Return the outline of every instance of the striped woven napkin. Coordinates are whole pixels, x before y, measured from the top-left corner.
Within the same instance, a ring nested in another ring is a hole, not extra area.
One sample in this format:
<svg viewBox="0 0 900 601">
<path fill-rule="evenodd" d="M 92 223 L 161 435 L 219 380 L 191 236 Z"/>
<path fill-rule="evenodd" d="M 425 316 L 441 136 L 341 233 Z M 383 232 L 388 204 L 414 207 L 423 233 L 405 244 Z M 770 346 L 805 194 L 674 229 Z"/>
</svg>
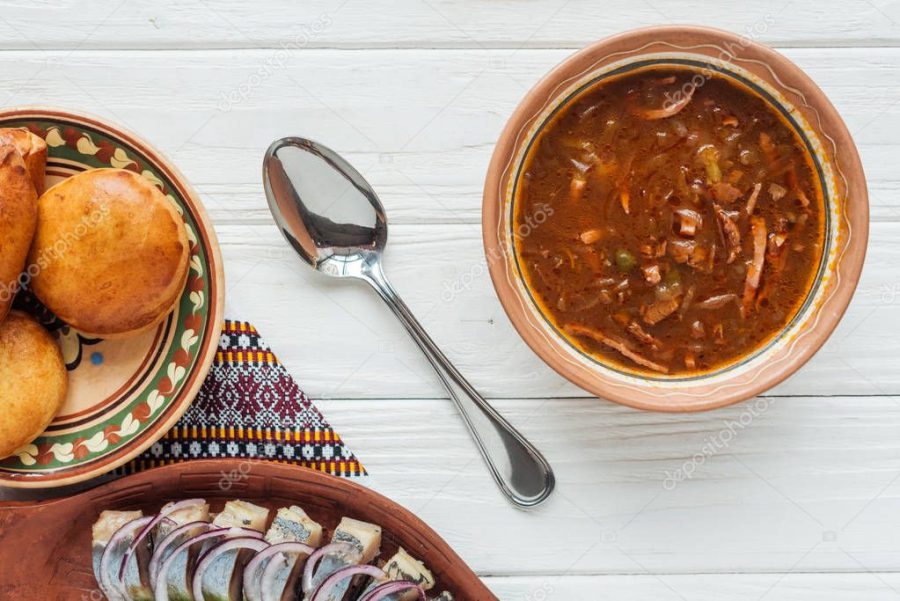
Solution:
<svg viewBox="0 0 900 601">
<path fill-rule="evenodd" d="M 291 463 L 339 476 L 349 477 L 366 475 L 366 471 L 319 411 L 311 402 L 260 336 L 255 327 L 247 322 L 226 320 L 214 363 L 197 397 L 176 425 L 145 452 L 115 472 L 121 476 L 150 468 L 200 458 L 241 458 Z"/>
</svg>

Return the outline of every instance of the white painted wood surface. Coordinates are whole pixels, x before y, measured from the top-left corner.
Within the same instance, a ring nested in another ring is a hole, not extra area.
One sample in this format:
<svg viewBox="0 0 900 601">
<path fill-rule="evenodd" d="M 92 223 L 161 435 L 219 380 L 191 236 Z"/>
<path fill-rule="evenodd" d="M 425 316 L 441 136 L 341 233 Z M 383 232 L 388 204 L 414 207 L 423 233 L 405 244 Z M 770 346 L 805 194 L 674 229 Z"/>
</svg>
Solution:
<svg viewBox="0 0 900 601">
<path fill-rule="evenodd" d="M 415 511 L 446 538 L 504 601 L 624 599 L 755 600 L 760 599 L 875 600 L 900 598 L 900 340 L 900 3 L 883 0 L 784 2 L 509 0 L 486 3 L 467 0 L 200 2 L 0 2 L 0 104 L 48 104 L 88 110 L 137 130 L 166 153 L 197 186 L 215 221 L 225 257 L 230 316 L 252 320 L 373 474 L 367 483 Z M 804 67 L 836 104 L 857 139 L 869 180 L 873 222 L 867 263 L 857 295 L 836 334 L 803 370 L 762 399 L 707 414 L 674 416 L 638 412 L 588 397 L 544 366 L 516 336 L 493 293 L 481 250 L 480 211 L 482 179 L 497 135 L 519 99 L 542 74 L 575 49 L 595 39 L 636 26 L 689 21 L 753 34 Z M 296 261 L 270 222 L 260 186 L 260 156 L 271 140 L 290 133 L 317 138 L 343 153 L 376 185 L 391 217 L 391 235 L 386 267 L 407 302 L 468 378 L 544 451 L 558 472 L 559 491 L 545 506 L 525 514 L 504 503 L 425 361 L 372 292 L 314 276 Z M 704 445 L 729 438 L 719 452 L 703 456 Z"/>
</svg>

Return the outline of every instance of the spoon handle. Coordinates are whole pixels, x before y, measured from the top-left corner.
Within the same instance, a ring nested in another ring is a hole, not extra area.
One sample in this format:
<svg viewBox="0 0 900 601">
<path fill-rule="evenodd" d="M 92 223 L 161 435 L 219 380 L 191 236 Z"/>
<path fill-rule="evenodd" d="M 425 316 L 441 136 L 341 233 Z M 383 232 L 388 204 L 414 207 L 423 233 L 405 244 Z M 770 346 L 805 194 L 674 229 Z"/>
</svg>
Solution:
<svg viewBox="0 0 900 601">
<path fill-rule="evenodd" d="M 495 410 L 468 382 L 450 362 L 429 336 L 387 280 L 379 263 L 375 263 L 367 272 L 365 279 L 372 285 L 402 323 L 428 359 L 455 403 L 498 485 L 511 502 L 520 507 L 532 507 L 544 501 L 551 493 L 555 484 L 554 472 L 542 454 Z"/>
</svg>

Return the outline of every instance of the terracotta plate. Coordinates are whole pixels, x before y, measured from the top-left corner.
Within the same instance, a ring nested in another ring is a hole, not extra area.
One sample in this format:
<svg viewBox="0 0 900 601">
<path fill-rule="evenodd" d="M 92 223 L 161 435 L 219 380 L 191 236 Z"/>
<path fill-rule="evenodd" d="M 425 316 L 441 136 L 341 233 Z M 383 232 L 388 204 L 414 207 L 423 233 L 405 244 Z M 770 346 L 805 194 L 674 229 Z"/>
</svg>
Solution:
<svg viewBox="0 0 900 601">
<path fill-rule="evenodd" d="M 222 262 L 215 234 L 199 198 L 186 181 L 157 151 L 133 134 L 98 118 L 59 109 L 24 108 L 0 110 L 0 127 L 25 127 L 46 140 L 49 148 L 47 187 L 73 174 L 92 168 L 113 167 L 135 171 L 159 187 L 183 215 L 191 250 L 189 281 L 174 312 L 155 330 L 122 340 L 104 340 L 84 337 L 48 312 L 26 292 L 16 298 L 16 306 L 35 315 L 58 338 L 69 372 L 69 394 L 64 406 L 44 435 L 0 463 L 0 485 L 19 487 L 52 487 L 81 481 L 104 473 L 124 463 L 148 447 L 178 420 L 195 396 L 205 378 L 217 346 L 224 309 Z"/>
<path fill-rule="evenodd" d="M 411 513 L 383 496 L 349 481 L 303 468 L 280 464 L 234 460 L 200 460 L 151 470 L 112 482 L 76 496 L 37 504 L 19 503 L 0 504 L 0 565 L 4 566 L 3 580 L 0 584 L 0 596 L 8 601 L 38 599 L 52 601 L 101 598 L 91 568 L 91 526 L 102 509 L 132 510 L 141 509 L 147 514 L 155 513 L 167 501 L 198 497 L 208 500 L 214 511 L 220 511 L 226 500 L 238 498 L 274 509 L 291 504 L 298 504 L 329 531 L 345 516 L 379 524 L 383 529 L 382 557 L 389 557 L 400 546 L 425 563 L 435 576 L 438 590 L 449 590 L 461 601 L 488 601 L 497 599 L 438 535 Z M 28 561 L 21 561 L 21 549 L 28 549 Z"/>
<path fill-rule="evenodd" d="M 520 335 L 541 358 L 562 375 L 591 393 L 634 407 L 666 411 L 693 411 L 723 406 L 759 394 L 785 379 L 814 355 L 835 328 L 850 301 L 862 269 L 868 232 L 868 201 L 864 173 L 854 143 L 842 119 L 824 94 L 806 74 L 780 54 L 745 37 L 704 27 L 668 26 L 636 30 L 601 40 L 567 59 L 536 84 L 516 109 L 497 143 L 485 184 L 483 211 L 483 235 L 491 276 L 501 302 Z M 691 85 L 702 85 L 705 76 L 722 76 L 769 102 L 793 128 L 813 158 L 826 200 L 826 249 L 818 269 L 817 279 L 802 308 L 788 326 L 760 349 L 717 371 L 695 375 L 650 376 L 608 364 L 580 350 L 561 334 L 542 311 L 523 282 L 514 250 L 514 210 L 517 181 L 532 142 L 559 109 L 602 80 L 629 72 L 671 66 L 692 67 L 697 73 Z"/>
</svg>

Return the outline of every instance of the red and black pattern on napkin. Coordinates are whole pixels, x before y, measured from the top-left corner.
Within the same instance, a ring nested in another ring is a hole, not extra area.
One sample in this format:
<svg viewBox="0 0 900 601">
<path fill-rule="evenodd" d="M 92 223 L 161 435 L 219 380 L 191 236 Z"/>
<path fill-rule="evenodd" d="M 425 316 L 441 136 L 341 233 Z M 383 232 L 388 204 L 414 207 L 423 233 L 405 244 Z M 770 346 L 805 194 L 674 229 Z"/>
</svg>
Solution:
<svg viewBox="0 0 900 601">
<path fill-rule="evenodd" d="M 251 324 L 239 321 L 226 321 L 213 365 L 196 399 L 176 425 L 149 449 L 116 472 L 123 475 L 162 465 L 203 458 L 241 458 L 291 463 L 339 476 L 366 476 L 365 470 L 265 343 Z"/>
</svg>

